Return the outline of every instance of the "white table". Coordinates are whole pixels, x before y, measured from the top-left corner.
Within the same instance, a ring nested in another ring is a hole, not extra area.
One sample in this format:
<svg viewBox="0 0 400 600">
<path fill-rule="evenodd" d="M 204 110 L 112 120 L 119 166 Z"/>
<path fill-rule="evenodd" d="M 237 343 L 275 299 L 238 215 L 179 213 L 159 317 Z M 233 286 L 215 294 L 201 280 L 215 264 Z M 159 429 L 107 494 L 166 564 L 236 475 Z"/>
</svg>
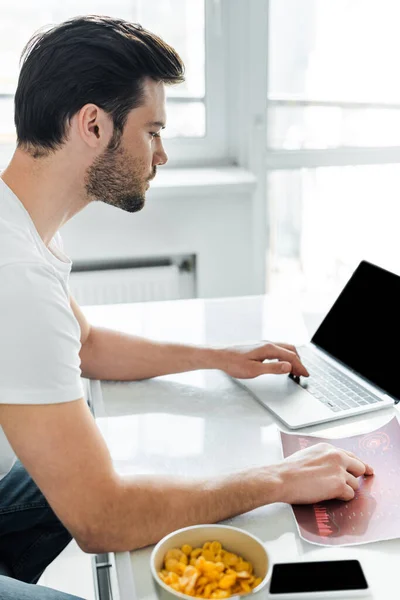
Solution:
<svg viewBox="0 0 400 600">
<path fill-rule="evenodd" d="M 102 399 L 95 404 L 98 423 L 110 449 L 116 469 L 121 473 L 212 475 L 240 470 L 253 466 L 270 464 L 281 460 L 277 423 L 271 414 L 224 374 L 216 371 L 199 371 L 162 377 L 143 382 L 121 383 L 101 383 Z M 150 338 L 200 344 L 232 344 L 264 339 L 302 343 L 309 337 L 301 315 L 288 298 L 251 297 L 211 300 L 192 300 L 85 308 L 85 312 L 92 323 L 115 328 Z M 351 557 L 360 559 L 375 599 L 397 598 L 400 540 L 395 540 L 345 548 L 330 549 L 309 544 L 300 540 L 290 506 L 283 504 L 275 504 L 257 509 L 224 522 L 252 532 L 265 542 L 274 562 L 293 560 L 320 560 Z M 149 567 L 150 547 L 130 553 L 119 553 L 112 557 L 115 567 L 112 574 L 114 597 L 123 600 L 155 598 Z M 335 437 L 357 434 L 379 427 L 398 412 L 394 408 L 370 415 L 308 428 L 304 432 Z M 93 387 L 95 396 L 101 387 L 95 383 Z"/>
</svg>

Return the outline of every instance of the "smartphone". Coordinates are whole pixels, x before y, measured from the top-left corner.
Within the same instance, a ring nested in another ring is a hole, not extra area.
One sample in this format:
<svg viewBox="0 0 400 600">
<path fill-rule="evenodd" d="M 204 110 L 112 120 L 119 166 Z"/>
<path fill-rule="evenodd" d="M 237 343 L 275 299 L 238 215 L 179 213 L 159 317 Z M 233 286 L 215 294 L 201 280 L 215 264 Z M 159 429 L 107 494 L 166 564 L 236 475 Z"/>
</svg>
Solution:
<svg viewBox="0 0 400 600">
<path fill-rule="evenodd" d="M 278 600 L 298 600 L 303 599 L 314 600 L 326 598 L 330 599 L 369 596 L 370 590 L 361 566 L 358 560 L 334 560 L 330 561 L 286 563 L 277 563 L 273 567 L 269 592 L 271 598 Z"/>
</svg>

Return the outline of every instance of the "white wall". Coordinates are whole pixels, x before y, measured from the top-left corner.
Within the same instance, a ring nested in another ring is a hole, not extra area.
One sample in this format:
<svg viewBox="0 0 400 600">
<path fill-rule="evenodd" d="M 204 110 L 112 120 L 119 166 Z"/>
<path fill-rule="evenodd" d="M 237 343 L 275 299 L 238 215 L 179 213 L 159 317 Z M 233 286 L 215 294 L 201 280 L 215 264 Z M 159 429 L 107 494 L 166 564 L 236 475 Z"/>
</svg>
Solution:
<svg viewBox="0 0 400 600">
<path fill-rule="evenodd" d="M 174 197 L 162 197 L 150 191 L 147 196 L 146 206 L 141 212 L 133 214 L 99 203 L 93 203 L 69 221 L 61 230 L 66 251 L 73 260 L 94 260 L 124 258 L 137 258 L 178 254 L 195 254 L 197 259 L 197 292 L 199 297 L 231 296 L 260 293 L 253 276 L 252 251 L 252 193 L 214 192 Z"/>
</svg>

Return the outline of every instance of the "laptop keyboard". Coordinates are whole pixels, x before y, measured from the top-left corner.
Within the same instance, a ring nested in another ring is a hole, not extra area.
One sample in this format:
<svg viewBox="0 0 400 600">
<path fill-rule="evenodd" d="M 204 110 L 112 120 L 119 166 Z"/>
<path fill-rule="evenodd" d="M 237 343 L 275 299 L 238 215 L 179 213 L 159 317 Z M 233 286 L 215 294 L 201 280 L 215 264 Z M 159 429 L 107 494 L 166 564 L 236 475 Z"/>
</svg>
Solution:
<svg viewBox="0 0 400 600">
<path fill-rule="evenodd" d="M 366 405 L 382 402 L 382 399 L 371 393 L 340 371 L 332 367 L 314 352 L 305 346 L 298 349 L 302 361 L 310 373 L 310 379 L 302 379 L 301 382 L 296 378 L 292 378 L 303 387 L 308 392 L 334 412 L 338 412 Z"/>
</svg>

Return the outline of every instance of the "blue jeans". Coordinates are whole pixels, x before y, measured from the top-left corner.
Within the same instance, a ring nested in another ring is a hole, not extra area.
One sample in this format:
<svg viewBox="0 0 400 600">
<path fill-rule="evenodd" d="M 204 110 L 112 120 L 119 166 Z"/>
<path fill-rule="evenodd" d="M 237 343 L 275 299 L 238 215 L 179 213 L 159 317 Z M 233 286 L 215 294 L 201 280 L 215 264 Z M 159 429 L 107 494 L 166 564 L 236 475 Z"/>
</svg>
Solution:
<svg viewBox="0 0 400 600">
<path fill-rule="evenodd" d="M 83 600 L 76 597 L 41 586 L 35 585 L 45 569 L 60 553 L 72 539 L 70 534 L 56 516 L 40 491 L 20 462 L 16 462 L 13 468 L 0 483 L 0 560 L 7 568 L 11 576 L 0 575 L 0 600 Z"/>
</svg>

